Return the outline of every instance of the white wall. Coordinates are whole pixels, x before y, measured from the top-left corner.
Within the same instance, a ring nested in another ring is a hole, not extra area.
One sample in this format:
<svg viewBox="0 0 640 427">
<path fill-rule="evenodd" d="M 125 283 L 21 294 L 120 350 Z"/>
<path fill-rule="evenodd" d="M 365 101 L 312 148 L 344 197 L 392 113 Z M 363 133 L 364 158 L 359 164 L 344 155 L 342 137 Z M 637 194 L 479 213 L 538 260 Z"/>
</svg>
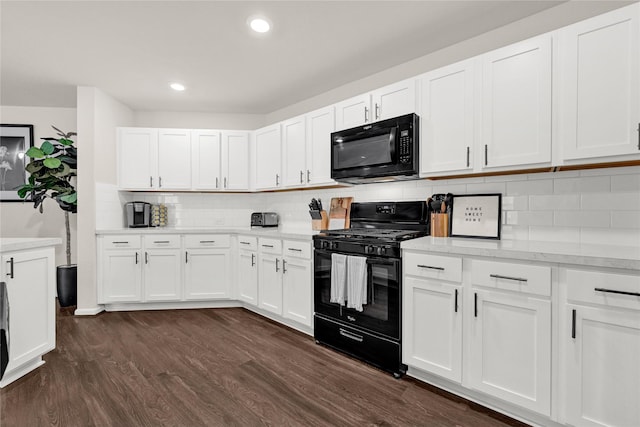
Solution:
<svg viewBox="0 0 640 427">
<path fill-rule="evenodd" d="M 0 202 L 0 237 L 60 237 L 64 243 L 56 247 L 56 265 L 66 264 L 65 245 L 66 238 L 64 220 L 64 214 L 55 201 L 48 199 L 44 202 L 44 209 L 42 214 L 37 210 L 33 208 L 33 204 L 20 202 Z M 0 106 L 0 122 L 6 124 L 32 124 L 34 128 L 34 144 L 39 147 L 42 137 L 56 137 L 55 131 L 50 127 L 53 125 L 66 132 L 77 131 L 76 118 L 76 108 L 70 108 L 26 107 Z M 77 215 L 70 215 L 72 263 L 76 262 L 77 248 L 76 243 Z"/>
<path fill-rule="evenodd" d="M 132 110 L 98 89 L 91 87 L 78 87 L 77 99 L 78 113 L 78 132 L 81 142 L 78 146 L 79 157 L 78 184 L 79 199 L 78 214 L 78 297 L 77 314 L 89 314 L 97 309 L 96 274 L 96 191 L 108 189 L 115 191 L 116 175 L 116 127 L 121 126 L 131 126 L 133 122 L 133 114 Z"/>
</svg>

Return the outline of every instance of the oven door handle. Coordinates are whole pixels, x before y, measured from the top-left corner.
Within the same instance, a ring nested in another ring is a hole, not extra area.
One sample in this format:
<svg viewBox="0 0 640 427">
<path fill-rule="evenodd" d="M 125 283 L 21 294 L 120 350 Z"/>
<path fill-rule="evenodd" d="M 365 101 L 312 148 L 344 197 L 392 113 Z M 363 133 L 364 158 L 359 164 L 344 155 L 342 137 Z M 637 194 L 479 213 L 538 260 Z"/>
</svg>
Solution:
<svg viewBox="0 0 640 427">
<path fill-rule="evenodd" d="M 344 337 L 361 343 L 364 339 L 364 337 L 350 332 L 342 328 L 339 328 L 339 331 L 340 335 Z"/>
<path fill-rule="evenodd" d="M 367 258 L 366 263 L 368 265 L 395 265 L 400 262 L 399 261 L 394 259 L 395 260 L 381 260 L 380 258 L 370 259 L 372 258 Z"/>
<path fill-rule="evenodd" d="M 392 128 L 389 134 L 390 157 L 394 163 L 396 160 L 396 137 L 397 127 L 393 127 L 395 128 Z"/>
</svg>

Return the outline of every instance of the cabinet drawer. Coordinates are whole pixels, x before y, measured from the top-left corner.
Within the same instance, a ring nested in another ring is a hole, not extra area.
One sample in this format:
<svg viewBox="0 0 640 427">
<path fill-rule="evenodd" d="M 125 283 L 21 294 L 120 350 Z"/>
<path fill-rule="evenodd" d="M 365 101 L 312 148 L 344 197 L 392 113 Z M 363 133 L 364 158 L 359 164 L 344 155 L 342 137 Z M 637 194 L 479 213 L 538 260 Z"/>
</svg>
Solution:
<svg viewBox="0 0 640 427">
<path fill-rule="evenodd" d="M 260 251 L 263 253 L 275 254 L 278 255 L 282 253 L 282 244 L 281 240 L 268 238 L 259 238 L 258 242 Z"/>
<path fill-rule="evenodd" d="M 225 234 L 213 234 L 209 235 L 185 235 L 185 247 L 190 248 L 226 248 L 230 247 L 230 236 Z"/>
<path fill-rule="evenodd" d="M 569 269 L 566 271 L 567 291 L 567 299 L 579 302 L 600 304 L 609 306 L 626 308 L 640 310 L 640 277 L 637 275 L 629 275 L 603 272 L 576 270 Z"/>
<path fill-rule="evenodd" d="M 550 296 L 551 292 L 551 267 L 516 263 L 474 260 L 469 260 L 469 279 L 473 285 L 477 285 L 492 288 L 517 291 L 533 294 L 546 296 Z"/>
<path fill-rule="evenodd" d="M 306 242 L 285 240 L 283 243 L 284 256 L 306 259 L 311 259 L 311 242 Z"/>
<path fill-rule="evenodd" d="M 406 252 L 403 254 L 404 264 L 404 270 L 406 274 L 421 277 L 458 282 L 462 282 L 462 259 L 457 257 L 444 256 L 413 252 Z"/>
<path fill-rule="evenodd" d="M 144 237 L 145 247 L 146 249 L 155 248 L 181 248 L 180 235 L 168 235 L 160 234 L 158 235 L 148 235 Z"/>
<path fill-rule="evenodd" d="M 122 249 L 126 248 L 131 249 L 139 249 L 141 246 L 141 235 L 108 235 L 103 237 L 103 241 L 104 249 Z"/>
<path fill-rule="evenodd" d="M 257 249 L 257 238 L 254 236 L 249 236 L 242 235 L 238 236 L 238 245 L 239 249 L 249 250 L 256 251 Z"/>
</svg>

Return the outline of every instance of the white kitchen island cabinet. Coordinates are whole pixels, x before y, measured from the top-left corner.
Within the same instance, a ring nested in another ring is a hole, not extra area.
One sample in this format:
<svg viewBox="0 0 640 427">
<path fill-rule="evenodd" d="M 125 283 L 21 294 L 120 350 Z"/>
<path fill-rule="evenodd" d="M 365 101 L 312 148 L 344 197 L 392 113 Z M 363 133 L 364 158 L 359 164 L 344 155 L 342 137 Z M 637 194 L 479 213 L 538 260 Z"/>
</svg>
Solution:
<svg viewBox="0 0 640 427">
<path fill-rule="evenodd" d="M 0 268 L 2 280 L 6 283 L 9 312 L 8 324 L 9 356 L 7 368 L 0 383 L 0 387 L 4 387 L 45 363 L 41 357 L 55 348 L 55 253 L 54 246 L 60 244 L 60 239 L 54 238 L 11 239 L 0 239 L 0 249 L 2 261 Z"/>
</svg>

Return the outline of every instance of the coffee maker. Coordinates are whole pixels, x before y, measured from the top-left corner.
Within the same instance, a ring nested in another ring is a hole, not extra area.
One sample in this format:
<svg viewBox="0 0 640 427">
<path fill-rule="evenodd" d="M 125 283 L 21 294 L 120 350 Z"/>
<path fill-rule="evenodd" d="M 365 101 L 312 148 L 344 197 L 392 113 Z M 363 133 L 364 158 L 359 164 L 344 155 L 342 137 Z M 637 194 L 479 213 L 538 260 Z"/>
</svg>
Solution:
<svg viewBox="0 0 640 427">
<path fill-rule="evenodd" d="M 133 202 L 129 202 L 124 204 L 125 212 L 125 218 L 126 224 L 130 228 L 150 227 L 150 211 L 151 206 L 149 203 L 137 201 Z"/>
</svg>

